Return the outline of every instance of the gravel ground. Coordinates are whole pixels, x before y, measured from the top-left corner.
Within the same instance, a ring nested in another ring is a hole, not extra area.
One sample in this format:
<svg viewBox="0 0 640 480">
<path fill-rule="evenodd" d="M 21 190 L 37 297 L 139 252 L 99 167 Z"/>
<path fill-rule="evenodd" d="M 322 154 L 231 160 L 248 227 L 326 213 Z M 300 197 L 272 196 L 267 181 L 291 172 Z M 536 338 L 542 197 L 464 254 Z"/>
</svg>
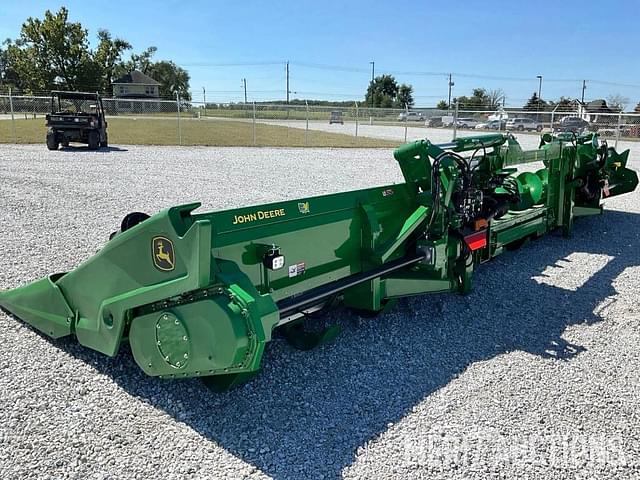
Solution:
<svg viewBox="0 0 640 480">
<path fill-rule="evenodd" d="M 494 260 L 477 271 L 474 293 L 464 297 L 449 294 L 403 299 L 392 313 L 368 320 L 341 309 L 332 314 L 345 329 L 337 341 L 310 352 L 295 351 L 277 338 L 264 356 L 264 372 L 254 381 L 224 395 L 211 393 L 198 381 L 162 381 L 144 376 L 125 350 L 113 360 L 84 349 L 69 340 L 51 342 L 17 320 L 0 313 L 0 478 L 144 479 L 149 478 L 487 478 L 640 478 L 640 326 L 640 202 L 640 192 L 609 200 L 607 215 L 578 221 L 571 240 L 552 235 Z M 223 208 L 390 183 L 401 179 L 389 150 L 122 147 L 99 153 L 82 150 L 49 152 L 42 146 L 0 146 L 0 288 L 12 288 L 50 273 L 70 269 L 99 249 L 124 214 L 135 209 L 151 212 L 176 203 L 201 200 L 206 208 Z"/>
</svg>

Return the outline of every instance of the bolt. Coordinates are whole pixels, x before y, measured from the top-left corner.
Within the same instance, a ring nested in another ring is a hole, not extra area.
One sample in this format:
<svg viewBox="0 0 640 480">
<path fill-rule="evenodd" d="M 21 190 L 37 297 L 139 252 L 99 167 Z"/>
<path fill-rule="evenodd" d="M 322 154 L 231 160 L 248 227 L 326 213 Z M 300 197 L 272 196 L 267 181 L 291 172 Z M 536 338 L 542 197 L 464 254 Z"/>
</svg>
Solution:
<svg viewBox="0 0 640 480">
<path fill-rule="evenodd" d="M 179 361 L 177 361 L 176 364 L 177 367 L 180 367 L 181 366 L 181 362 Z"/>
<path fill-rule="evenodd" d="M 152 363 L 149 363 L 148 366 L 150 369 L 152 367 Z"/>
<path fill-rule="evenodd" d="M 184 335 L 183 337 L 183 341 L 188 341 L 188 339 L 187 335 Z"/>
<path fill-rule="evenodd" d="M 169 356 L 166 356 L 164 357 L 165 361 L 169 362 L 170 359 Z"/>
<path fill-rule="evenodd" d="M 165 320 L 169 319 L 168 318 L 168 315 L 164 314 L 162 318 Z"/>
<path fill-rule="evenodd" d="M 188 353 L 185 353 L 184 356 L 185 359 L 188 359 Z"/>
<path fill-rule="evenodd" d="M 178 319 L 177 319 L 174 321 L 175 325 L 178 325 L 179 323 Z"/>
<path fill-rule="evenodd" d="M 161 346 L 161 341 L 158 340 L 157 343 L 158 346 Z"/>
</svg>

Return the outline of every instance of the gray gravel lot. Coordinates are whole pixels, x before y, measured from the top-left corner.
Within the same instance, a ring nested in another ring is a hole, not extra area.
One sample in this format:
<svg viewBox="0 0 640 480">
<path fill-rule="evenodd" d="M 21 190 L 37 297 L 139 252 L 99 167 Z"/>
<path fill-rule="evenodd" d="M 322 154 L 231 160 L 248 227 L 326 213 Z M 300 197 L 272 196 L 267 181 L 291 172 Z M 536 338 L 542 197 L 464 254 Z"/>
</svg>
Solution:
<svg viewBox="0 0 640 480">
<path fill-rule="evenodd" d="M 141 374 L 128 351 L 112 359 L 81 348 L 70 340 L 50 341 L 4 313 L 0 313 L 0 477 L 97 479 L 272 478 L 640 478 L 640 253 L 640 192 L 610 200 L 605 216 L 578 220 L 572 240 L 552 235 L 500 257 L 478 269 L 474 293 L 464 297 L 451 294 L 418 297 L 401 301 L 392 313 L 366 320 L 340 308 L 331 315 L 345 328 L 338 340 L 310 352 L 295 351 L 279 338 L 268 347 L 261 377 L 229 393 L 212 394 L 198 381 L 161 381 Z M 53 272 L 69 270 L 99 249 L 127 211 L 153 212 L 172 204 L 201 200 L 205 209 L 218 209 L 397 182 L 402 178 L 389 150 L 120 147 L 97 153 L 81 149 L 48 152 L 43 145 L 0 147 L 0 289 L 11 288 Z"/>
</svg>

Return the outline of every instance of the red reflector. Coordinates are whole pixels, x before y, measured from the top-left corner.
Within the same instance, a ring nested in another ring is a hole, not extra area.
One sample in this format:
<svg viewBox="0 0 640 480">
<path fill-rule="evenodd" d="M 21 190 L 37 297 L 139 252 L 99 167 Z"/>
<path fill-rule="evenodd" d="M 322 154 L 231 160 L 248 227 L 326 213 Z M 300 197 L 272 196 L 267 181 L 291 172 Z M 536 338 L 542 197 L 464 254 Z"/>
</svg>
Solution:
<svg viewBox="0 0 640 480">
<path fill-rule="evenodd" d="M 474 251 L 484 247 L 487 245 L 487 240 L 486 229 L 478 232 L 473 233 L 464 237 L 464 239 L 471 251 Z"/>
</svg>

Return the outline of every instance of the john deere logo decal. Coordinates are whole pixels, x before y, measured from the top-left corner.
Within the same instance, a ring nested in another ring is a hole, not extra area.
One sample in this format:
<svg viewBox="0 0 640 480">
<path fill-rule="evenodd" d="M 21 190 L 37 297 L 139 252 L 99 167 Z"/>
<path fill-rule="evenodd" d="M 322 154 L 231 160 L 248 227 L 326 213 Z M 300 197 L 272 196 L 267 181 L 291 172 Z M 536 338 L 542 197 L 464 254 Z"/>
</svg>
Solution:
<svg viewBox="0 0 640 480">
<path fill-rule="evenodd" d="M 298 203 L 298 207 L 299 211 L 301 214 L 305 214 L 309 213 L 310 209 L 309 208 L 309 202 L 300 202 L 302 203 Z"/>
<path fill-rule="evenodd" d="M 168 239 L 164 237 L 154 237 L 152 241 L 152 256 L 155 267 L 162 271 L 172 271 L 175 267 L 175 259 L 173 243 Z"/>
</svg>

